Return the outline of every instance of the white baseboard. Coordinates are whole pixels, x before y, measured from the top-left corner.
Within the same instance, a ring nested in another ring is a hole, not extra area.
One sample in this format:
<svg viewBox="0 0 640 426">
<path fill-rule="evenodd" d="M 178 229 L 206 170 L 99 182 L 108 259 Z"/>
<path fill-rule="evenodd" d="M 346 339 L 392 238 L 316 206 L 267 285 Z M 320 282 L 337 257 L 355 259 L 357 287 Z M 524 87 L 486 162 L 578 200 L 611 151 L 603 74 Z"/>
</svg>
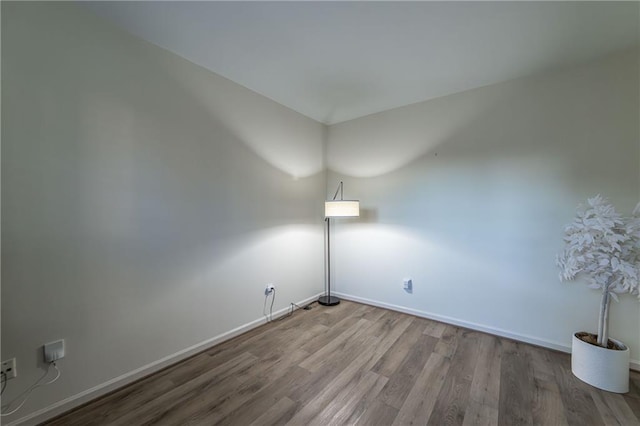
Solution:
<svg viewBox="0 0 640 426">
<path fill-rule="evenodd" d="M 523 342 L 568 353 L 571 353 L 571 347 L 560 343 L 547 340 L 494 327 L 488 326 L 454 318 L 396 305 L 342 293 L 338 292 L 333 292 L 334 295 L 344 299 L 379 307 L 441 322 L 466 328 Z M 640 361 L 636 360 L 630 360 L 630 369 L 640 372 Z"/>
<path fill-rule="evenodd" d="M 165 357 L 105 382 L 39 410 L 11 422 L 6 426 L 13 426 L 17 425 L 26 426 L 36 425 L 108 393 L 196 354 L 237 336 L 266 323 L 268 318 L 264 317 L 255 320 L 236 328 Z M 295 303 L 299 305 L 303 305 L 312 302 L 325 293 L 318 294 Z M 289 312 L 290 307 L 286 307 L 273 313 L 273 319 L 283 316 Z"/>
</svg>

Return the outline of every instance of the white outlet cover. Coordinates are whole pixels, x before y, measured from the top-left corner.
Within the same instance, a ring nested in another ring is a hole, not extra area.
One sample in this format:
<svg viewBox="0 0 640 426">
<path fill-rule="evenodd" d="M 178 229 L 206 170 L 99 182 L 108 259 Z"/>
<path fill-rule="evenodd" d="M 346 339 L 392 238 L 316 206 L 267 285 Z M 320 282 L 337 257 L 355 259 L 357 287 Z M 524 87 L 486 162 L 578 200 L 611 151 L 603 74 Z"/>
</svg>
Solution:
<svg viewBox="0 0 640 426">
<path fill-rule="evenodd" d="M 5 376 L 7 380 L 17 377 L 16 360 L 17 359 L 13 358 L 12 359 L 5 361 L 2 362 L 2 371 L 5 372 L 6 376 Z"/>
<path fill-rule="evenodd" d="M 64 357 L 65 353 L 65 349 L 64 340 L 62 339 L 57 341 L 51 342 L 44 345 L 44 360 L 48 363 L 53 362 Z"/>
</svg>

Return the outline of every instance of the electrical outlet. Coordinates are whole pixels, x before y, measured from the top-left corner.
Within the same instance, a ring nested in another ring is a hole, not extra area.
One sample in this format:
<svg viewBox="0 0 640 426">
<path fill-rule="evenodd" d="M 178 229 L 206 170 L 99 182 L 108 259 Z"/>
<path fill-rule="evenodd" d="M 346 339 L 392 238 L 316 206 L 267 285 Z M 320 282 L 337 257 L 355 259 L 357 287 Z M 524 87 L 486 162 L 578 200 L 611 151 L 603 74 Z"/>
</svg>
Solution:
<svg viewBox="0 0 640 426">
<path fill-rule="evenodd" d="M 267 284 L 265 291 L 265 295 L 270 295 L 274 290 L 275 292 L 275 286 L 272 284 Z"/>
<path fill-rule="evenodd" d="M 7 380 L 10 379 L 15 378 L 17 375 L 16 360 L 17 359 L 13 358 L 8 360 L 1 363 L 0 372 L 4 373 Z"/>
<path fill-rule="evenodd" d="M 405 278 L 403 281 L 403 289 L 407 292 L 411 293 L 413 289 L 413 283 L 411 278 Z"/>
<path fill-rule="evenodd" d="M 60 338 L 60 340 L 48 343 L 43 346 L 43 356 L 45 362 L 50 363 L 62 358 L 65 356 L 65 349 L 64 340 Z"/>
</svg>

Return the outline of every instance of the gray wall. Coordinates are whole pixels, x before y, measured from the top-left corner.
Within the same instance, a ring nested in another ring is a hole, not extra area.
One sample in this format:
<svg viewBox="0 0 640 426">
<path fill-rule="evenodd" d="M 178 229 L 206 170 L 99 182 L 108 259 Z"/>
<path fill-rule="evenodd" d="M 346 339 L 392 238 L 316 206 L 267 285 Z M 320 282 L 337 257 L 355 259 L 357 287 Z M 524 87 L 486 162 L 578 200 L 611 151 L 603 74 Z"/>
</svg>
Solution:
<svg viewBox="0 0 640 426">
<path fill-rule="evenodd" d="M 322 160 L 324 129 L 322 125 L 159 48 L 128 35 L 70 3 L 2 3 L 2 360 L 17 356 L 19 377 L 10 381 L 2 402 L 6 403 L 42 375 L 40 345 L 59 338 L 66 339 L 67 355 L 59 364 L 63 377 L 54 385 L 36 390 L 21 411 L 3 421 L 10 421 L 139 369 L 262 317 L 265 285 L 273 282 L 278 290 L 274 311 L 322 292 L 323 285 L 323 253 L 322 200 L 326 188 Z"/>
<path fill-rule="evenodd" d="M 638 50 L 632 50 L 564 71 L 503 83 L 397 109 L 331 126 L 328 138 L 329 187 L 344 179 L 349 198 L 360 198 L 364 215 L 358 220 L 336 220 L 332 268 L 336 291 L 366 300 L 561 349 L 569 348 L 572 332 L 582 330 L 596 331 L 600 294 L 579 283 L 560 283 L 554 257 L 561 250 L 564 225 L 571 221 L 577 204 L 598 193 L 609 198 L 622 214 L 630 214 L 639 198 L 639 85 Z M 612 306 L 611 336 L 630 344 L 632 360 L 640 361 L 640 305 L 635 297 L 626 296 Z M 401 284 L 406 276 L 414 279 L 414 293 L 404 292 Z"/>
</svg>

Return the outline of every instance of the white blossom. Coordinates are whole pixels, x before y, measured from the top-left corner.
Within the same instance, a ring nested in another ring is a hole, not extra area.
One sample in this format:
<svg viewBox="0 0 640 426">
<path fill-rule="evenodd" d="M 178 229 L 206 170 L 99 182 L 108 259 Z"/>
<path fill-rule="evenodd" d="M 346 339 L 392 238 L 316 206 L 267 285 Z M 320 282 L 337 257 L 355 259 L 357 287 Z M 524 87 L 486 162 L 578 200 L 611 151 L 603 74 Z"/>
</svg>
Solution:
<svg viewBox="0 0 640 426">
<path fill-rule="evenodd" d="M 590 288 L 603 292 L 603 300 L 599 325 L 599 342 L 608 335 L 607 324 L 609 298 L 619 301 L 616 294 L 628 293 L 640 297 L 639 287 L 640 271 L 640 202 L 636 207 L 630 217 L 622 217 L 609 202 L 599 195 L 588 199 L 587 206 L 581 205 L 577 209 L 575 219 L 565 227 L 565 249 L 556 257 L 556 263 L 560 269 L 559 277 L 561 281 L 568 281 L 583 275 L 587 280 Z"/>
</svg>

